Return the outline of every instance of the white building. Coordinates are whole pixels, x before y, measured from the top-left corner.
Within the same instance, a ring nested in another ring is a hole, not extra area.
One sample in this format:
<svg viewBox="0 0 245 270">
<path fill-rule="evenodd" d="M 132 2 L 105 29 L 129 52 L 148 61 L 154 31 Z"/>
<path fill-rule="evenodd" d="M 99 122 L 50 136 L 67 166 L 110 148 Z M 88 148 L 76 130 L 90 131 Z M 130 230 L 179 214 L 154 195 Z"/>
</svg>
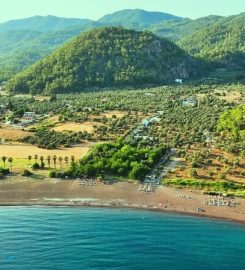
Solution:
<svg viewBox="0 0 245 270">
<path fill-rule="evenodd" d="M 25 118 L 35 118 L 36 114 L 35 116 L 35 112 L 25 112 L 23 116 Z"/>
<path fill-rule="evenodd" d="M 183 83 L 183 79 L 175 79 L 175 82 L 181 84 Z"/>
</svg>

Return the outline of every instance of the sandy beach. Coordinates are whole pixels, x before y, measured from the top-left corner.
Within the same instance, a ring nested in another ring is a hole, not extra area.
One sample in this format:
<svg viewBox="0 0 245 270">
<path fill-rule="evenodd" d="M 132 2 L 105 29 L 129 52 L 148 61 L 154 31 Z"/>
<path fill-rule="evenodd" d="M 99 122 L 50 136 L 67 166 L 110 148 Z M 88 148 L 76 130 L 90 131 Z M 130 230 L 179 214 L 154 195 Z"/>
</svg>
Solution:
<svg viewBox="0 0 245 270">
<path fill-rule="evenodd" d="M 113 207 L 130 208 L 180 213 L 185 214 L 202 216 L 225 219 L 245 223 L 245 200 L 240 198 L 231 199 L 235 204 L 235 206 L 212 206 L 206 204 L 207 200 L 213 198 L 208 195 L 204 195 L 197 191 L 180 190 L 159 186 L 155 192 L 148 192 L 138 191 L 139 184 L 135 183 L 130 183 L 120 182 L 113 184 L 106 184 L 97 182 L 92 185 L 81 185 L 80 181 L 72 180 L 63 181 L 50 179 L 38 180 L 17 176 L 13 176 L 0 181 L 0 206 L 28 206 L 33 205 L 56 206 L 65 206 L 80 207 L 84 206 L 99 207 Z"/>
</svg>

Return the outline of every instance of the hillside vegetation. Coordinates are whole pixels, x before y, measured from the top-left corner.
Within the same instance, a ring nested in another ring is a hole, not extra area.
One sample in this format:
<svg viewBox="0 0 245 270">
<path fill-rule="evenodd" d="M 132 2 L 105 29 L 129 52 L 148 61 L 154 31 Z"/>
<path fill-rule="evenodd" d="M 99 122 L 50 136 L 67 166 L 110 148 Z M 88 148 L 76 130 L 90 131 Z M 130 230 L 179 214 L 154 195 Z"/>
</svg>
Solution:
<svg viewBox="0 0 245 270">
<path fill-rule="evenodd" d="M 229 68 L 233 68 L 238 66 L 245 69 L 245 13 L 242 14 L 225 18 L 212 25 L 194 33 L 178 42 L 178 45 L 188 52 L 194 56 L 198 57 L 207 61 L 214 62 L 218 66 L 223 66 Z"/>
<path fill-rule="evenodd" d="M 20 73 L 10 80 L 6 87 L 7 90 L 20 93 L 42 93 L 47 94 L 78 91 L 82 91 L 84 87 L 131 86 L 149 84 L 159 84 L 174 81 L 175 78 L 188 78 L 194 75 L 197 71 L 196 62 L 176 45 L 166 40 L 160 38 L 149 32 L 139 32 L 112 27 L 110 28 L 105 28 L 84 33 L 51 55 L 36 64 L 24 72 Z"/>
<path fill-rule="evenodd" d="M 223 144 L 227 149 L 227 150 L 235 152 L 243 151 L 243 156 L 245 153 L 245 105 L 240 106 L 233 108 L 235 109 L 225 111 L 221 116 L 218 125 L 218 130 L 221 134 L 221 140 Z"/>
</svg>

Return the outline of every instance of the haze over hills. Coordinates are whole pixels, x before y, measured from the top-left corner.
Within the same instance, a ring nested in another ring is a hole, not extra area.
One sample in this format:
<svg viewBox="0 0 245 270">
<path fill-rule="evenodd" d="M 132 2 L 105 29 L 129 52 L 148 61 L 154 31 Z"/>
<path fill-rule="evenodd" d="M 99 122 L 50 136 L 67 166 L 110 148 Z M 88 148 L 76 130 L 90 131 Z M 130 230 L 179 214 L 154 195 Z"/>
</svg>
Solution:
<svg viewBox="0 0 245 270">
<path fill-rule="evenodd" d="M 197 70 L 196 61 L 174 44 L 164 39 L 160 38 L 149 32 L 139 32 L 116 27 L 109 27 L 84 33 L 49 56 L 23 72 L 18 74 L 7 83 L 6 90 L 22 93 L 22 92 L 49 94 L 65 92 L 82 91 L 83 88 L 92 87 L 131 86 L 135 86 L 149 84 L 159 84 L 174 81 L 175 77 L 188 78 L 196 74 Z"/>
<path fill-rule="evenodd" d="M 239 15 L 227 17 L 215 16 L 209 16 L 194 20 L 186 18 L 181 18 L 170 14 L 158 12 L 149 12 L 142 10 L 134 9 L 136 10 L 124 10 L 107 15 L 97 21 L 78 19 L 69 19 L 52 16 L 41 17 L 37 16 L 21 20 L 10 21 L 6 23 L 0 24 L 0 80 L 7 80 L 17 73 L 30 66 L 51 53 L 59 47 L 82 32 L 106 26 L 122 26 L 129 29 L 150 31 L 161 37 L 164 37 L 172 40 L 189 53 L 196 57 L 210 61 L 214 55 L 215 61 L 215 66 L 227 67 L 236 65 L 244 56 L 239 54 L 244 52 L 242 45 L 243 41 L 245 20 L 244 13 Z M 234 52 L 231 62 L 229 57 L 224 61 L 224 54 L 227 54 L 227 50 Z M 223 39 L 227 41 L 223 45 Z M 217 64 L 220 60 L 221 65 Z"/>
<path fill-rule="evenodd" d="M 13 20 L 3 23 L 0 24 L 0 33 L 15 30 L 33 30 L 45 32 L 52 31 L 56 31 L 72 26 L 79 26 L 77 25 L 83 26 L 85 25 L 94 22 L 91 20 L 86 19 L 66 18 L 62 18 L 54 16 L 48 15 L 50 16 L 36 16 L 28 18 L 16 20 Z"/>
</svg>

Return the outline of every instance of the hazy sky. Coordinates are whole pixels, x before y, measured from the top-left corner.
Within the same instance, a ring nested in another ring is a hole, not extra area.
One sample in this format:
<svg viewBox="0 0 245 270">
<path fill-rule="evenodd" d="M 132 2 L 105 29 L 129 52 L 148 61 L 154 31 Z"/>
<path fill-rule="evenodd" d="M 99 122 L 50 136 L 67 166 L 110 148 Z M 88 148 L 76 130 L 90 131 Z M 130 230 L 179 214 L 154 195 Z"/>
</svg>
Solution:
<svg viewBox="0 0 245 270">
<path fill-rule="evenodd" d="M 245 11 L 245 0 L 0 0 L 0 22 L 37 15 L 52 15 L 64 17 L 73 17 L 82 18 L 97 19 L 108 13 L 111 13 L 120 9 L 133 8 L 139 8 L 151 11 L 160 11 L 169 13 L 180 16 L 194 18 L 205 16 L 212 14 L 219 15 L 228 15 L 237 14 Z"/>
</svg>

